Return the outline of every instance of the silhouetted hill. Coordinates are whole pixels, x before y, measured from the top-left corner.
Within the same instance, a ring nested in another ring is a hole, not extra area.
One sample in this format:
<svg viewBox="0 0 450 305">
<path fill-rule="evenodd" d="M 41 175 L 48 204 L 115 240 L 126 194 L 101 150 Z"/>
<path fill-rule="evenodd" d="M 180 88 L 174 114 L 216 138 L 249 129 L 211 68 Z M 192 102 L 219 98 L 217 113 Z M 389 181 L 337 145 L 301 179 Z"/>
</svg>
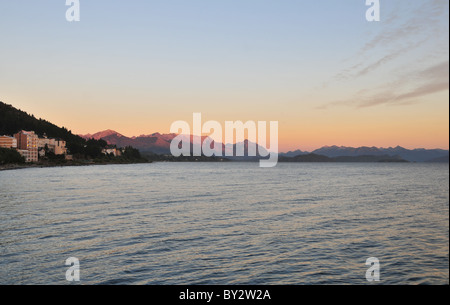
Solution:
<svg viewBox="0 0 450 305">
<path fill-rule="evenodd" d="M 0 135 L 11 135 L 11 136 L 21 130 L 26 130 L 33 131 L 41 137 L 45 134 L 49 137 L 62 139 L 71 144 L 84 144 L 85 140 L 78 136 L 73 134 L 64 127 L 59 127 L 45 120 L 36 118 L 32 115 L 17 109 L 10 105 L 0 102 Z"/>
<path fill-rule="evenodd" d="M 313 153 L 322 155 L 330 157 L 357 156 L 380 156 L 387 155 L 392 157 L 397 156 L 405 160 L 412 162 L 425 162 L 434 158 L 439 158 L 448 155 L 448 150 L 436 149 L 415 149 L 411 150 L 398 146 L 394 148 L 360 147 L 356 148 L 352 147 L 336 146 L 326 146 L 316 150 Z"/>
<path fill-rule="evenodd" d="M 397 156 L 382 155 L 378 156 L 368 155 L 362 155 L 360 156 L 343 156 L 332 158 L 333 162 L 409 162 Z"/>
<path fill-rule="evenodd" d="M 431 159 L 426 161 L 426 162 L 435 163 L 449 163 L 449 155 L 441 157 Z"/>
<path fill-rule="evenodd" d="M 335 157 L 331 158 L 326 156 L 310 153 L 312 154 L 300 155 L 293 157 L 285 157 L 283 156 L 279 157 L 279 162 L 409 162 L 398 157 L 392 157 L 388 155 L 376 156 L 369 155 L 361 156 L 345 156 Z"/>
<path fill-rule="evenodd" d="M 296 151 L 291 151 L 284 153 L 279 153 L 279 156 L 282 157 L 295 157 L 301 155 L 306 155 L 311 153 L 300 150 L 294 150 Z"/>
<path fill-rule="evenodd" d="M 59 127 L 43 119 L 38 119 L 31 115 L 10 105 L 0 102 L 0 135 L 7 135 L 11 136 L 21 130 L 34 131 L 38 136 L 42 137 L 44 134 L 51 138 L 57 138 L 66 141 L 70 153 L 78 156 L 95 158 L 102 156 L 101 149 L 106 146 L 106 142 L 102 140 L 86 140 L 77 135 L 72 134 L 72 132 L 64 127 Z"/>
<path fill-rule="evenodd" d="M 333 159 L 326 156 L 325 156 L 312 153 L 304 155 L 300 155 L 293 157 L 282 157 L 284 156 L 279 157 L 278 161 L 281 162 L 333 162 Z"/>
</svg>

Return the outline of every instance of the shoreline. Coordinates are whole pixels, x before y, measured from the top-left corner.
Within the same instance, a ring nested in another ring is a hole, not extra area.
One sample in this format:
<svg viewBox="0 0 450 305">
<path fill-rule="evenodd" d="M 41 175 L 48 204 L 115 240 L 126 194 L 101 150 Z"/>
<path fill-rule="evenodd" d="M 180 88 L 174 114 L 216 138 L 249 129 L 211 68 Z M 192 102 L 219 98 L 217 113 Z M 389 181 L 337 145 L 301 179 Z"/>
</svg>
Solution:
<svg viewBox="0 0 450 305">
<path fill-rule="evenodd" d="M 122 165 L 137 164 L 146 164 L 153 163 L 150 161 L 148 162 L 118 162 L 104 163 L 86 162 L 82 162 L 78 163 L 74 162 L 63 164 L 41 164 L 37 163 L 27 164 L 12 164 L 0 165 L 0 171 L 17 170 L 23 169 L 38 168 L 64 167 L 88 166 L 97 165 L 117 165 L 124 164 Z"/>
<path fill-rule="evenodd" d="M 93 162 L 91 163 L 86 162 L 82 163 L 53 164 L 14 164 L 0 165 L 0 172 L 3 171 L 37 168 L 65 167 L 89 166 L 98 165 L 121 165 L 140 164 L 163 163 L 211 163 L 204 161 L 172 161 L 162 160 L 160 161 L 136 162 L 96 163 Z M 441 163 L 425 162 L 279 162 L 279 164 L 286 164 L 293 163 L 302 164 L 306 163 L 313 164 L 321 163 L 332 164 L 359 164 L 363 163 L 372 164 L 387 164 L 391 163 L 408 164 L 450 164 L 445 162 Z M 255 163 L 255 161 L 235 161 L 232 163 Z"/>
</svg>

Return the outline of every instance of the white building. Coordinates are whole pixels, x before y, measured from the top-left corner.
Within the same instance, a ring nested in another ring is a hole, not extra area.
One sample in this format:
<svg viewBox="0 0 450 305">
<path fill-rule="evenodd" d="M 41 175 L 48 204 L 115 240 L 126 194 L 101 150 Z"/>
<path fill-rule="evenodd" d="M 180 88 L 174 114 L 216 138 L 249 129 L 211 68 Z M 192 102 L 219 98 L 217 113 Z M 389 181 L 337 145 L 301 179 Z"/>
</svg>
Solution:
<svg viewBox="0 0 450 305">
<path fill-rule="evenodd" d="M 38 143 L 38 148 L 42 150 L 43 148 L 44 150 L 47 145 L 48 150 L 52 152 L 56 155 L 63 155 L 67 154 L 66 142 L 60 139 L 48 138 L 45 135 L 44 138 L 39 138 Z"/>
<path fill-rule="evenodd" d="M 111 155 L 111 154 L 115 157 L 121 156 L 122 154 L 120 150 L 116 148 L 106 148 L 102 150 L 102 153 L 106 155 Z"/>
</svg>

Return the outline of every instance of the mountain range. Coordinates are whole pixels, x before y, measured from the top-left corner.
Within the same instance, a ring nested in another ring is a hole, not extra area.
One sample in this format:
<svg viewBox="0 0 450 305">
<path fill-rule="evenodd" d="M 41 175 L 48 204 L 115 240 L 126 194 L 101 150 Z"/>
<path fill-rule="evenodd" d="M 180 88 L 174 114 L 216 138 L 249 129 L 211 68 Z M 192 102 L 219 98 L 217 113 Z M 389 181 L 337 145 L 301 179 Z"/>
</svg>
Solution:
<svg viewBox="0 0 450 305">
<path fill-rule="evenodd" d="M 386 157 L 401 159 L 411 162 L 448 162 L 449 158 L 449 151 L 441 149 L 408 149 L 398 146 L 393 148 L 363 147 L 325 146 L 310 152 L 299 150 L 283 153 L 279 153 L 279 157 L 286 157 L 286 158 L 312 154 L 324 156 L 330 158 L 338 158 L 341 160 L 346 157 L 374 156 L 380 158 L 388 158 Z M 97 140 L 101 139 L 105 140 L 108 144 L 115 145 L 119 147 L 132 146 L 144 153 L 166 154 L 170 154 L 170 142 L 178 135 L 174 134 L 166 134 L 156 133 L 134 137 L 127 137 L 113 130 L 106 130 L 95 134 L 79 135 L 85 139 L 93 138 Z M 232 148 L 221 143 L 224 153 Z M 250 142 L 246 140 L 244 144 L 246 155 L 248 146 Z M 264 151 L 263 147 L 257 146 L 258 151 Z M 202 142 L 209 137 L 202 137 Z M 232 149 L 236 150 L 236 144 L 234 144 Z M 190 142 L 193 143 L 193 136 L 191 136 Z"/>
<path fill-rule="evenodd" d="M 115 131 L 111 130 L 106 130 L 94 134 L 80 135 L 82 138 L 86 139 L 93 138 L 97 140 L 104 139 L 109 145 L 115 145 L 118 147 L 122 147 L 131 146 L 138 149 L 142 152 L 151 152 L 157 154 L 170 154 L 170 144 L 172 139 L 176 137 L 176 134 L 164 134 L 156 133 L 149 135 L 142 135 L 135 137 L 127 137 Z"/>
<path fill-rule="evenodd" d="M 105 140 L 108 144 L 117 146 L 118 147 L 122 147 L 131 146 L 138 149 L 141 153 L 164 154 L 170 154 L 170 143 L 178 134 L 169 134 L 153 133 L 153 134 L 128 137 L 110 129 L 93 134 L 79 135 L 83 138 L 87 140 L 91 138 L 98 140 Z M 258 155 L 261 151 L 265 156 L 267 152 L 264 148 L 249 141 L 245 139 L 245 141 L 237 144 L 229 145 L 225 145 L 222 143 L 217 143 L 222 146 L 223 155 L 234 155 L 229 159 L 238 160 L 242 159 L 236 156 L 236 149 L 239 144 L 243 145 L 245 156 L 248 156 L 248 149 L 249 145 L 254 144 Z M 203 143 L 206 139 L 212 144 L 213 140 L 209 137 L 203 136 L 199 139 L 199 136 L 187 135 L 180 135 L 190 143 L 191 151 L 193 151 L 192 147 L 195 139 Z"/>
<path fill-rule="evenodd" d="M 369 156 L 367 155 L 376 156 L 385 156 L 398 157 L 410 162 L 438 162 L 444 160 L 449 156 L 449 151 L 440 149 L 408 149 L 398 146 L 393 148 L 361 147 L 356 148 L 352 147 L 336 146 L 326 146 L 313 151 L 312 153 L 326 156 L 331 158 L 342 157 Z"/>
</svg>

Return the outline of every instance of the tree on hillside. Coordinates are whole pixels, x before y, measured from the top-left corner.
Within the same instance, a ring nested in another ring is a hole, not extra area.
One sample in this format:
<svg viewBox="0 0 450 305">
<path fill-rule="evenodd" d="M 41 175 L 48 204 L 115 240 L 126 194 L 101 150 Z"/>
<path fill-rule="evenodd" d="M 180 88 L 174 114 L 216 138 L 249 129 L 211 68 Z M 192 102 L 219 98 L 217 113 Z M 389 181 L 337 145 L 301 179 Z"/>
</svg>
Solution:
<svg viewBox="0 0 450 305">
<path fill-rule="evenodd" d="M 9 164 L 20 164 L 25 163 L 25 159 L 14 149 L 0 148 L 0 165 Z"/>
</svg>

